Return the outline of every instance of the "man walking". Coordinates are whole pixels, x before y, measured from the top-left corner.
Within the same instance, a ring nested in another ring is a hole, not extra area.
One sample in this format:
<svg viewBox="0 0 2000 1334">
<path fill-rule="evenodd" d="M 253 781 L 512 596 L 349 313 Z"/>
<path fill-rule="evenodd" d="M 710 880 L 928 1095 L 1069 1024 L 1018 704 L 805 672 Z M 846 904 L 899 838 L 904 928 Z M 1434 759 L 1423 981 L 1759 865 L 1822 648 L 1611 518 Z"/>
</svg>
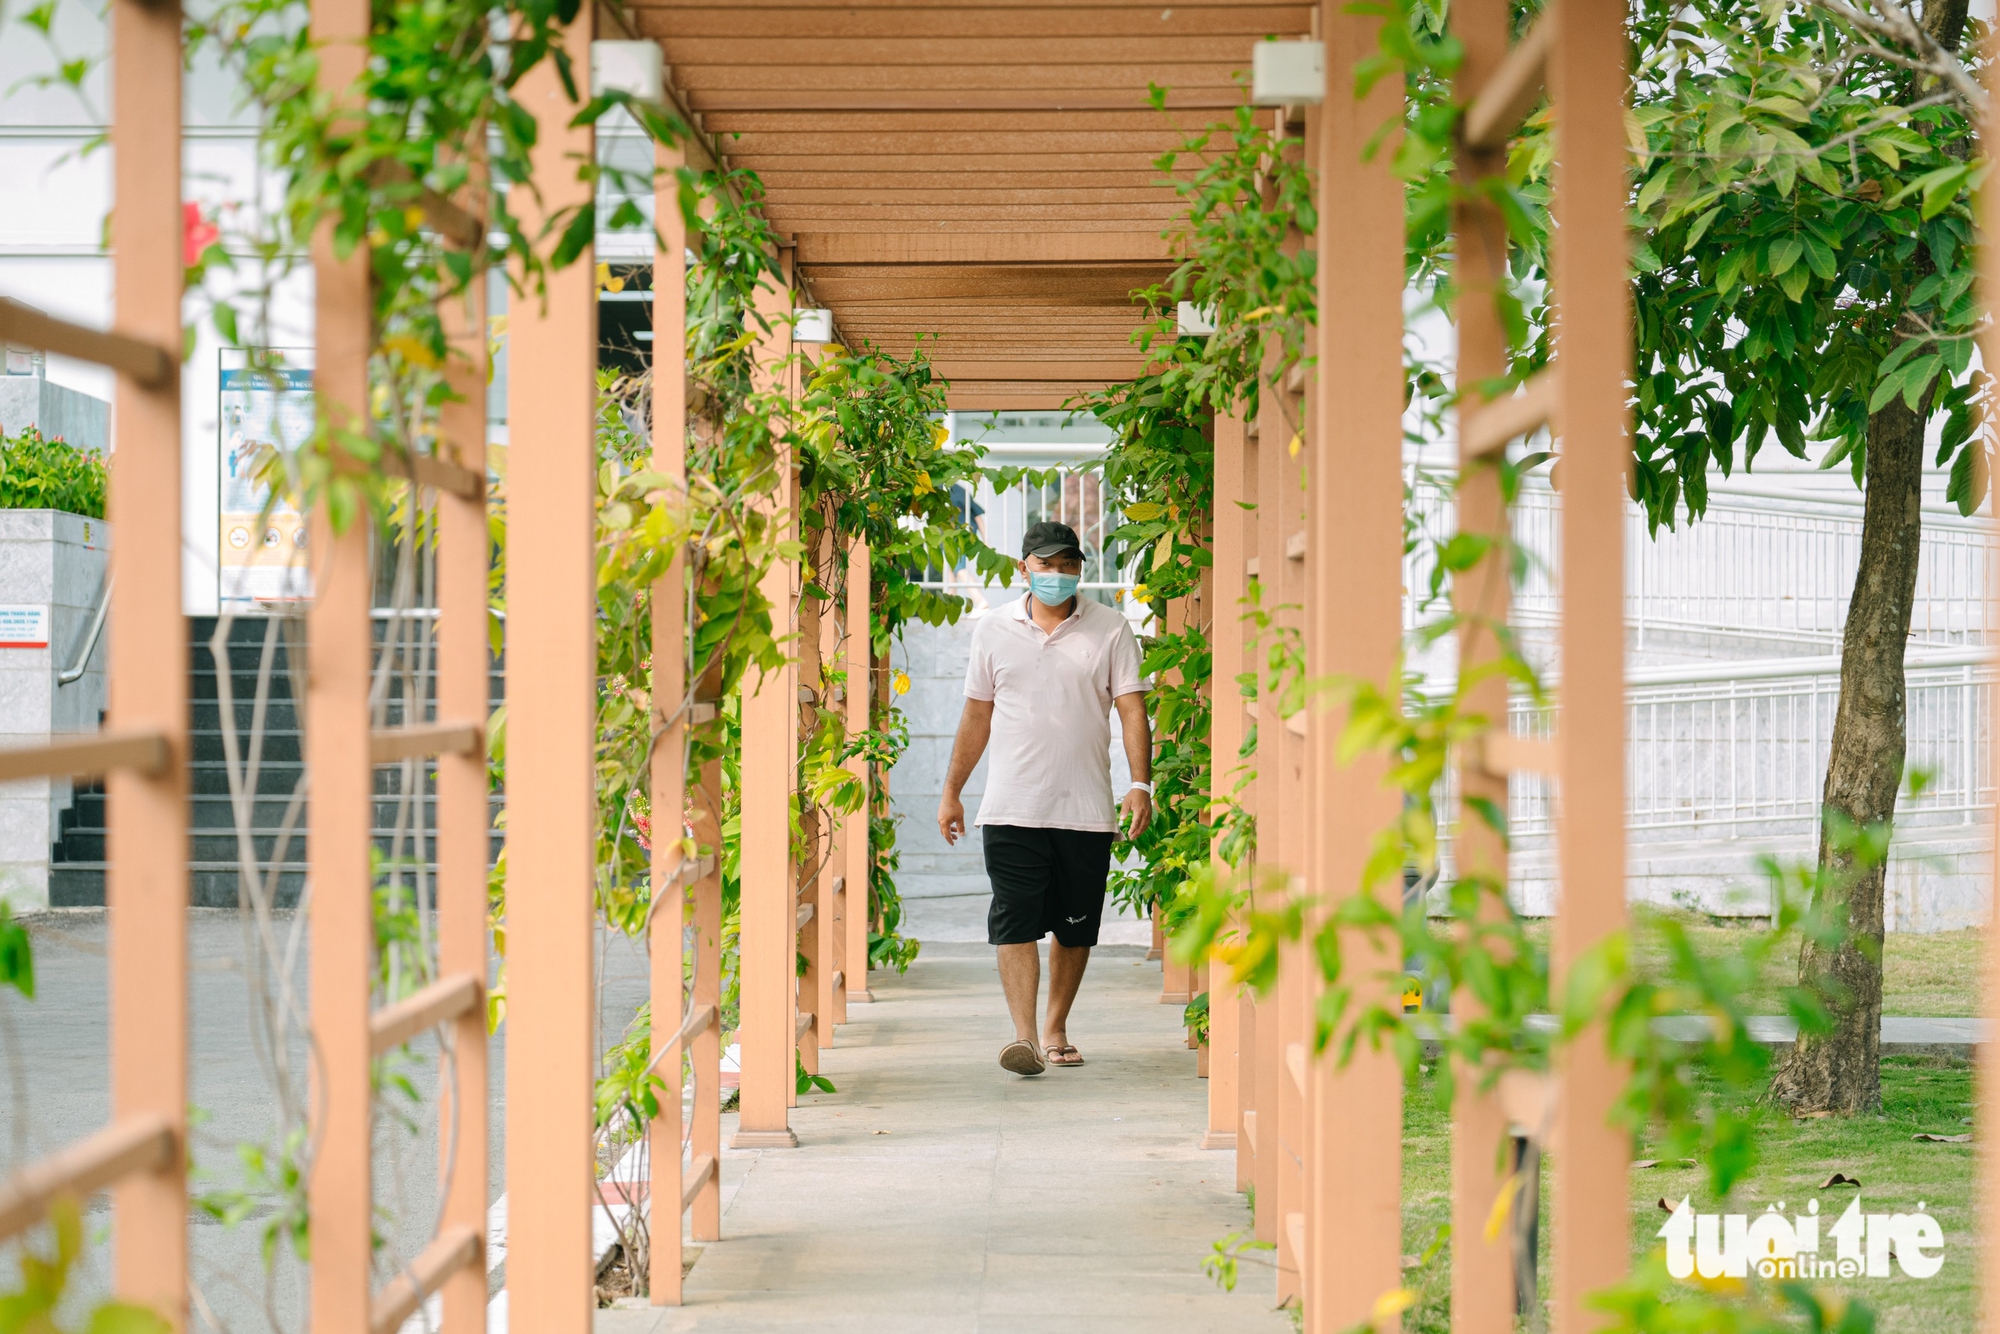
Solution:
<svg viewBox="0 0 2000 1334">
<path fill-rule="evenodd" d="M 1020 1075 L 1041 1074 L 1047 1065 L 1080 1066 L 1084 1060 L 1067 1038 L 1066 1023 L 1099 930 L 1118 819 L 1111 796 L 1108 714 L 1118 709 L 1133 782 L 1120 803 L 1135 839 L 1151 820 L 1150 738 L 1138 644 L 1122 613 L 1076 595 L 1085 556 L 1076 534 L 1066 525 L 1043 521 L 1028 529 L 1019 566 L 1028 579 L 1029 595 L 982 618 L 974 631 L 962 713 L 937 819 L 948 845 L 966 833 L 961 789 L 991 741 L 993 759 L 979 816 L 985 862 L 992 886 L 989 931 L 1016 1037 L 1000 1053 L 1001 1067 Z M 1040 939 L 1053 932 L 1046 1028 L 1036 1031 Z"/>
</svg>

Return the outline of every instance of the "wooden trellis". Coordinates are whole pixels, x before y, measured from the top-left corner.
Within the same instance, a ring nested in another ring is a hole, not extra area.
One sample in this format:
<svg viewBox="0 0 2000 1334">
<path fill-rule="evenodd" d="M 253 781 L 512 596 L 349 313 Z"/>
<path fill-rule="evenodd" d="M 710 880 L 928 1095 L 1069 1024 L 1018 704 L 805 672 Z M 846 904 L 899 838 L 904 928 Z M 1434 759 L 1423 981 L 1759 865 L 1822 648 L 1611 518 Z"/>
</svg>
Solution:
<svg viewBox="0 0 2000 1334">
<path fill-rule="evenodd" d="M 667 94 L 700 124 L 687 161 L 759 169 L 786 240 L 785 283 L 809 281 L 847 326 L 903 354 L 919 332 L 948 335 L 939 362 L 959 409 L 1057 407 L 1077 391 L 1137 374 L 1125 294 L 1169 271 L 1154 195 L 1135 198 L 1155 154 L 1237 104 L 1249 44 L 1269 34 L 1324 40 L 1326 84 L 1318 107 L 1273 113 L 1319 177 L 1319 291 L 1318 372 L 1265 385 L 1257 419 L 1215 421 L 1214 734 L 1217 788 L 1252 722 L 1263 738 L 1251 791 L 1267 895 L 1355 893 L 1370 836 L 1397 813 L 1378 759 L 1336 764 L 1337 714 L 1293 714 L 1236 692 L 1248 646 L 1230 618 L 1252 587 L 1300 633 L 1309 673 L 1388 680 L 1400 641 L 1403 186 L 1361 148 L 1396 110 L 1395 79 L 1355 100 L 1354 66 L 1376 50 L 1376 22 L 1341 5 L 902 8 L 880 0 L 829 11 L 650 0 L 615 16 L 584 10 L 566 37 L 579 54 L 598 28 L 662 41 L 677 81 Z M 439 718 L 370 732 L 367 534 L 317 523 L 307 761 L 313 773 L 313 1024 L 324 1058 L 312 1193 L 315 1323 L 386 1332 L 437 1290 L 451 1334 L 484 1324 L 486 885 L 484 315 L 476 299 L 450 315 L 461 356 L 440 452 L 411 466 L 441 512 Z M 113 1121 L 0 1186 L 0 1240 L 35 1224 L 58 1196 L 113 1189 L 117 1291 L 186 1325 L 187 879 L 187 841 L 188 683 L 155 666 L 185 643 L 180 608 L 181 17 L 176 5 L 113 0 L 116 332 L 103 334 L 0 304 L 0 333 L 116 369 L 111 707 L 102 736 L 0 756 L 4 775 L 109 775 Z M 1560 713 L 1555 743 L 1496 740 L 1461 759 L 1458 792 L 1504 804 L 1513 774 L 1551 775 L 1563 791 L 1555 983 L 1624 920 L 1622 506 L 1629 457 L 1624 8 L 1604 0 L 1562 0 L 1512 44 L 1504 0 L 1458 0 L 1463 180 L 1500 172 L 1507 138 L 1547 91 L 1555 114 L 1555 363 L 1516 394 L 1461 411 L 1459 518 L 1465 532 L 1504 534 L 1508 517 L 1490 460 L 1522 434 L 1550 426 L 1564 454 Z M 595 292 L 587 255 L 511 320 L 508 1148 L 510 1316 L 518 1329 L 580 1334 L 591 1322 L 594 639 Z M 742 1107 L 737 1146 L 790 1146 L 795 1062 L 812 1069 L 850 1002 L 868 999 L 869 813 L 819 837 L 829 856 L 795 864 L 789 826 L 802 708 L 835 703 L 859 733 L 884 683 L 868 642 L 868 551 L 855 549 L 837 609 L 801 612 L 798 565 L 776 565 L 763 589 L 800 647 L 792 664 L 743 684 Z M 1310 1331 L 1350 1329 L 1401 1283 L 1401 1084 L 1388 1058 L 1365 1052 L 1345 1070 L 1310 1056 L 1317 977 L 1299 946 L 1269 998 L 1235 996 L 1211 969 L 1208 1148 L 1235 1151 L 1239 1187 L 1258 1190 L 1257 1233 L 1278 1245 L 1279 1296 L 1300 1299 Z M 1621 1074 L 1588 1033 L 1545 1082 L 1517 1080 L 1494 1096 L 1462 1078 L 1453 1115 L 1453 1327 L 1470 1334 L 1511 1330 L 1515 1295 L 1506 1250 L 1483 1240 L 1511 1130 L 1543 1132 L 1564 1166 L 1555 1189 L 1555 1329 L 1584 1334 L 1584 1295 L 1623 1276 L 1630 1232 L 1625 1141 L 1606 1119 Z M 719 1236 L 720 772 L 680 766 L 685 731 L 722 703 L 687 683 L 676 655 L 656 652 L 653 806 L 663 839 L 691 806 L 695 853 L 653 866 L 654 1059 L 695 1073 L 691 1126 L 674 1098 L 653 1128 L 651 1198 L 691 1210 L 697 1239 Z M 369 1073 L 376 1056 L 433 1027 L 451 1033 L 456 1156 L 438 1238 L 382 1291 L 370 1279 Z M 438 766 L 440 975 L 435 987 L 371 1015 L 368 798 L 373 764 L 434 755 Z M 318 394 L 330 413 L 366 414 L 369 301 L 365 260 L 339 258 L 317 243 Z M 1476 387 L 1504 371 L 1504 342 L 1488 301 L 1506 262 L 1501 221 L 1473 195 L 1458 206 L 1459 384 Z M 538 123 L 537 200 L 520 195 L 525 223 L 586 199 L 572 167 L 596 145 L 546 66 L 517 92 Z M 655 270 L 655 467 L 685 476 L 680 268 Z M 1492 660 L 1507 607 L 1506 570 L 1494 559 L 1457 580 L 1462 668 Z M 369 12 L 354 0 L 318 0 L 327 89 L 350 86 Z M 678 1226 L 655 1212 L 654 1300 L 679 1300 Z M 1505 881 L 1505 847 L 1465 819 L 1456 855 Z M 791 351 L 785 289 L 765 301 L 770 365 Z M 653 599 L 655 643 L 686 636 L 683 601 Z M 839 654 L 848 684 L 839 700 L 819 699 L 817 665 Z M 669 256 L 683 243 L 670 190 L 657 209 Z M 1395 967 L 1357 938 L 1348 955 L 1358 975 Z M 1498 678 L 1473 693 L 1472 708 L 1506 716 Z M 2000 1282 L 2000 1236 L 1982 1242 L 1982 1280 Z M 917 58 L 919 42 L 951 44 L 965 64 Z M 776 506 L 797 518 L 797 479 L 788 465 Z M 1169 85 L 1164 130 L 1144 91 Z M 1983 1115 L 2000 1120 L 2000 1094 L 1982 1078 Z M 2000 1158 L 1985 1154 L 1981 1180 L 2000 1194 Z M 692 931 L 693 993 L 683 1005 L 684 949 Z M 883 200 L 940 224 L 884 215 Z"/>
</svg>

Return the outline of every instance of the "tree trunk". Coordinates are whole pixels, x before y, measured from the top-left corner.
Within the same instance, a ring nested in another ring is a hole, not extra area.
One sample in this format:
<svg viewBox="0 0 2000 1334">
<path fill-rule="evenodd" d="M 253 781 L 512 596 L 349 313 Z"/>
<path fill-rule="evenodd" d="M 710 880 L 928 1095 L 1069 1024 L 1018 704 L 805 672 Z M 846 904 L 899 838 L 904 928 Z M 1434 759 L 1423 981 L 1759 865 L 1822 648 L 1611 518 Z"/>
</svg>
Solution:
<svg viewBox="0 0 2000 1334">
<path fill-rule="evenodd" d="M 1904 659 L 1919 561 L 1924 424 L 1927 413 L 1910 410 L 1899 396 L 1869 419 L 1860 564 L 1844 634 L 1840 693 L 1822 807 L 1859 826 L 1891 826 L 1904 770 L 1906 738 Z M 1824 986 L 1834 995 L 1835 1026 L 1827 1034 L 1801 1037 L 1774 1077 L 1771 1096 L 1797 1113 L 1834 1111 L 1849 1114 L 1877 1110 L 1881 1103 L 1879 1058 L 1886 863 L 1855 867 L 1852 852 L 1831 845 L 1823 823 L 1818 856 L 1820 866 L 1830 872 L 1830 906 L 1844 914 L 1847 937 L 1830 951 L 1809 940 L 1801 947 L 1800 983 Z"/>
</svg>

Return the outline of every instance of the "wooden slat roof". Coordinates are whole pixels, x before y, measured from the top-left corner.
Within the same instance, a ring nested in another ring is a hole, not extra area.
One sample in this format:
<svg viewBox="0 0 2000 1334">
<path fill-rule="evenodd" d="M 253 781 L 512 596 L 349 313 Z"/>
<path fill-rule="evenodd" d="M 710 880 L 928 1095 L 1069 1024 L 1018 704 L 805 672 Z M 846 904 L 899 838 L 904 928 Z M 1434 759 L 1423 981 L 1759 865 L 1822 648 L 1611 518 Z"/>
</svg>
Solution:
<svg viewBox="0 0 2000 1334">
<path fill-rule="evenodd" d="M 919 337 L 952 384 L 954 408 L 1053 408 L 1081 391 L 1137 374 L 1142 363 L 1127 339 L 1143 315 L 1128 294 L 1165 277 L 1173 264 L 1163 232 L 1180 208 L 1153 160 L 1240 103 L 1255 41 L 1309 35 L 1314 8 L 1259 0 L 1024 2 L 981 0 L 869 0 L 807 5 L 795 0 L 629 0 L 614 24 L 662 45 L 670 85 L 724 165 L 756 170 L 767 190 L 766 216 L 795 243 L 794 264 L 812 298 L 834 310 L 842 335 L 906 355 Z M 1167 89 L 1164 112 L 1149 104 L 1151 86 Z"/>
</svg>

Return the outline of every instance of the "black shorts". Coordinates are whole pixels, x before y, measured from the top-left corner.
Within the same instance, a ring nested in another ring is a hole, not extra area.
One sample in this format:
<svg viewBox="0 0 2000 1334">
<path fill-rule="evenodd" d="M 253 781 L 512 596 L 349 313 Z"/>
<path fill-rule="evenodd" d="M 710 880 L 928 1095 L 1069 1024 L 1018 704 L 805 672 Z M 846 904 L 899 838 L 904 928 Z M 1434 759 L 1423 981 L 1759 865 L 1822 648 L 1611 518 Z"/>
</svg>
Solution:
<svg viewBox="0 0 2000 1334">
<path fill-rule="evenodd" d="M 1096 945 L 1103 911 L 1114 833 L 1050 828 L 982 825 L 984 860 L 993 891 L 989 917 L 989 943 L 996 945 L 1034 943 L 1052 931 L 1058 943 L 1071 948 Z"/>
</svg>

